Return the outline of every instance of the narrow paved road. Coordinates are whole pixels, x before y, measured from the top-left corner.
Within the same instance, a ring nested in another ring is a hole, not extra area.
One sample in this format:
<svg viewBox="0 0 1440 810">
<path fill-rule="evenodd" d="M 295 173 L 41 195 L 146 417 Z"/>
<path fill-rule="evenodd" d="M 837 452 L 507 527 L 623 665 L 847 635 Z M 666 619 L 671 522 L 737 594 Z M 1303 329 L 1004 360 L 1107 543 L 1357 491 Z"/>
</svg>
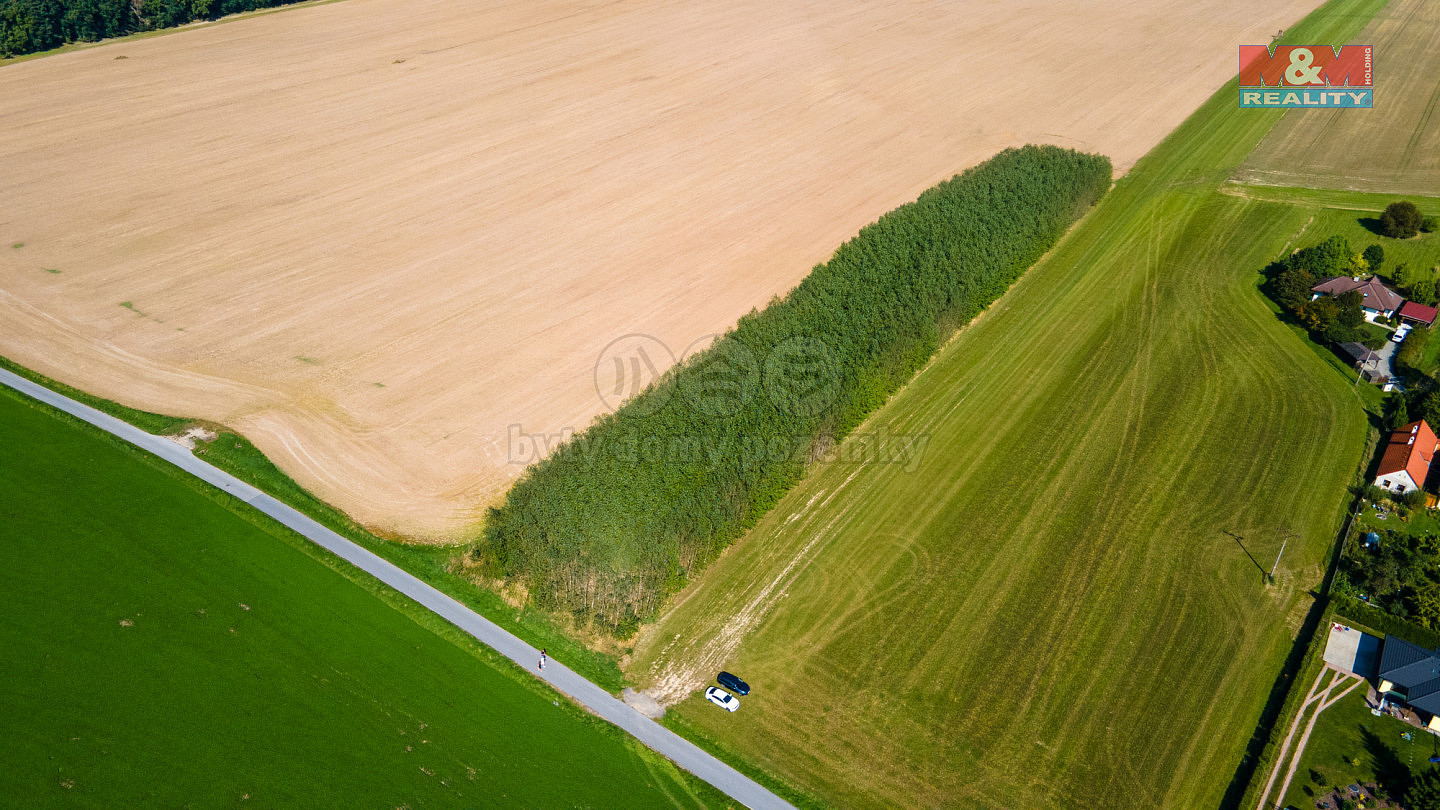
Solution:
<svg viewBox="0 0 1440 810">
<path fill-rule="evenodd" d="M 50 390 L 1 368 L 0 383 L 96 426 L 163 459 L 234 496 L 360 568 L 513 661 L 553 687 L 737 801 L 751 808 L 786 808 L 790 805 L 736 770 L 638 712 L 558 662 L 551 660 L 543 672 L 537 671 L 538 650 L 428 584 L 261 491 L 208 464 L 177 443 L 143 431 L 123 421 Z"/>
</svg>

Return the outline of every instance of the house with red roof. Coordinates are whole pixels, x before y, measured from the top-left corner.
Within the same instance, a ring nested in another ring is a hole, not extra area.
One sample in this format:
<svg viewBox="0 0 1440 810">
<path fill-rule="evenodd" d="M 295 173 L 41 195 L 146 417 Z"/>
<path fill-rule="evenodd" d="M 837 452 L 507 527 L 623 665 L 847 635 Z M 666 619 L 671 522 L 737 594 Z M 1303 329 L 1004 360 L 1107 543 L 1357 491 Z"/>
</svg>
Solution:
<svg viewBox="0 0 1440 810">
<path fill-rule="evenodd" d="M 1399 316 L 1402 320 L 1429 327 L 1433 325 L 1437 315 L 1437 307 L 1425 306 L 1412 301 L 1406 301 L 1399 310 Z"/>
<path fill-rule="evenodd" d="M 1436 452 L 1440 450 L 1440 440 L 1425 421 L 1419 420 L 1393 432 L 1380 463 L 1374 483 L 1380 488 L 1402 494 L 1423 487 Z"/>
<path fill-rule="evenodd" d="M 1374 276 L 1364 279 L 1349 277 L 1338 277 L 1327 279 L 1312 287 L 1312 300 L 1323 295 L 1340 296 L 1351 291 L 1359 291 L 1362 297 L 1362 309 L 1389 318 L 1400 308 L 1405 301 L 1402 296 L 1384 285 Z"/>
</svg>

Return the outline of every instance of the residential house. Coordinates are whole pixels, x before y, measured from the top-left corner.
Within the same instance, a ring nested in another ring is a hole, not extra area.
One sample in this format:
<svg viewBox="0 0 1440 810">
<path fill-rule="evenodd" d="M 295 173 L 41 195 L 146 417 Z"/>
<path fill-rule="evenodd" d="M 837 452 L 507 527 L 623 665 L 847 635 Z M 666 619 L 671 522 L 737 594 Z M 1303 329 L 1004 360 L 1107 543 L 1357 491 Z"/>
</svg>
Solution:
<svg viewBox="0 0 1440 810">
<path fill-rule="evenodd" d="M 1327 279 L 1312 287 L 1312 300 L 1323 295 L 1339 296 L 1351 291 L 1359 291 L 1362 296 L 1362 309 L 1374 315 L 1382 315 L 1387 318 L 1392 317 L 1404 302 L 1403 297 L 1383 284 L 1374 276 L 1363 279 L 1351 277 L 1339 277 Z"/>
<path fill-rule="evenodd" d="M 1430 730 L 1440 732 L 1440 653 L 1408 642 L 1388 634 L 1383 641 L 1379 671 L 1379 692 L 1387 701 L 1404 703 L 1414 710 L 1430 715 L 1428 726 Z"/>
<path fill-rule="evenodd" d="M 1431 464 L 1440 445 L 1433 431 L 1425 421 L 1421 420 L 1412 423 L 1392 433 L 1381 460 L 1374 483 L 1378 487 L 1401 494 L 1423 487 Z"/>
</svg>

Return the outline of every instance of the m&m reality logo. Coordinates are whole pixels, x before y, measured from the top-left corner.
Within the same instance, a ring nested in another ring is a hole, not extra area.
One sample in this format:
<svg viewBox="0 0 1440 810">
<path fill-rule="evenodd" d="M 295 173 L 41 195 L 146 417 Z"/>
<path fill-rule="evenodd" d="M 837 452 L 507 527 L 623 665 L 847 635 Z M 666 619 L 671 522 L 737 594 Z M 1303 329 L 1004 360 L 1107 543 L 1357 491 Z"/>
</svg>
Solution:
<svg viewBox="0 0 1440 810">
<path fill-rule="evenodd" d="M 1369 108 L 1373 107 L 1372 45 L 1351 45 L 1335 48 L 1328 46 L 1277 46 L 1272 53 L 1269 47 L 1262 45 L 1241 45 L 1239 51 L 1239 82 L 1240 104 L 1241 108 Z"/>
</svg>

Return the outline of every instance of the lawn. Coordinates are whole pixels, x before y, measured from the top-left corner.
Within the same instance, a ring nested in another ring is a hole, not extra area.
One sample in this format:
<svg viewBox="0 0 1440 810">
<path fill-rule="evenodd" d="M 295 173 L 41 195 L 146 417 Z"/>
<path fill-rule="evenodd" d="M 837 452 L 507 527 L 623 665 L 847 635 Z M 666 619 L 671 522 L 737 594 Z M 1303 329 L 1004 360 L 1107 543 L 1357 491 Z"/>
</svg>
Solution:
<svg viewBox="0 0 1440 810">
<path fill-rule="evenodd" d="M 1440 82 L 1440 6 L 1430 0 L 1393 0 L 1377 13 L 1365 33 L 1347 42 L 1374 45 L 1375 108 L 1367 110 L 1296 110 L 1275 127 L 1236 172 L 1237 179 L 1255 183 L 1435 195 L 1440 188 Z M 1313 43 L 1340 44 L 1331 40 L 1314 40 Z"/>
<path fill-rule="evenodd" d="M 1370 428 L 1352 380 L 1276 317 L 1257 289 L 1261 267 L 1313 238 L 1318 207 L 1221 193 L 1221 185 L 1282 114 L 1237 110 L 1232 82 L 1133 169 L 1066 239 L 858 432 L 910 438 L 923 449 L 917 465 L 835 463 L 818 468 L 669 608 L 640 639 L 628 674 L 666 694 L 683 695 L 728 668 L 755 687 L 739 714 L 725 717 L 693 695 L 675 707 L 679 719 L 711 740 L 831 803 L 1034 807 L 1213 806 L 1234 800 L 1247 774 L 1237 768 L 1318 586 Z M 1381 2 L 1332 2 L 1290 31 L 1289 41 L 1349 42 Z M 1262 583 L 1287 536 L 1275 587 Z"/>
<path fill-rule="evenodd" d="M 1350 785 L 1378 784 L 1383 792 L 1396 799 L 1402 797 L 1409 784 L 1410 774 L 1427 768 L 1435 745 L 1433 736 L 1390 716 L 1373 717 L 1366 702 L 1366 686 L 1360 686 L 1319 715 L 1285 798 L 1286 805 L 1301 808 L 1314 808 L 1316 799 L 1337 788 L 1344 789 Z M 1403 733 L 1409 733 L 1412 739 L 1403 739 Z"/>
<path fill-rule="evenodd" d="M 726 799 L 610 726 L 594 719 L 442 621 L 383 589 L 362 587 L 346 577 L 359 574 L 231 499 L 92 429 L 0 387 L 0 514 L 7 540 L 0 587 L 8 598 L 0 627 L 0 725 L 4 732 L 0 802 L 8 805 L 151 806 L 499 806 L 724 806 Z"/>
</svg>

